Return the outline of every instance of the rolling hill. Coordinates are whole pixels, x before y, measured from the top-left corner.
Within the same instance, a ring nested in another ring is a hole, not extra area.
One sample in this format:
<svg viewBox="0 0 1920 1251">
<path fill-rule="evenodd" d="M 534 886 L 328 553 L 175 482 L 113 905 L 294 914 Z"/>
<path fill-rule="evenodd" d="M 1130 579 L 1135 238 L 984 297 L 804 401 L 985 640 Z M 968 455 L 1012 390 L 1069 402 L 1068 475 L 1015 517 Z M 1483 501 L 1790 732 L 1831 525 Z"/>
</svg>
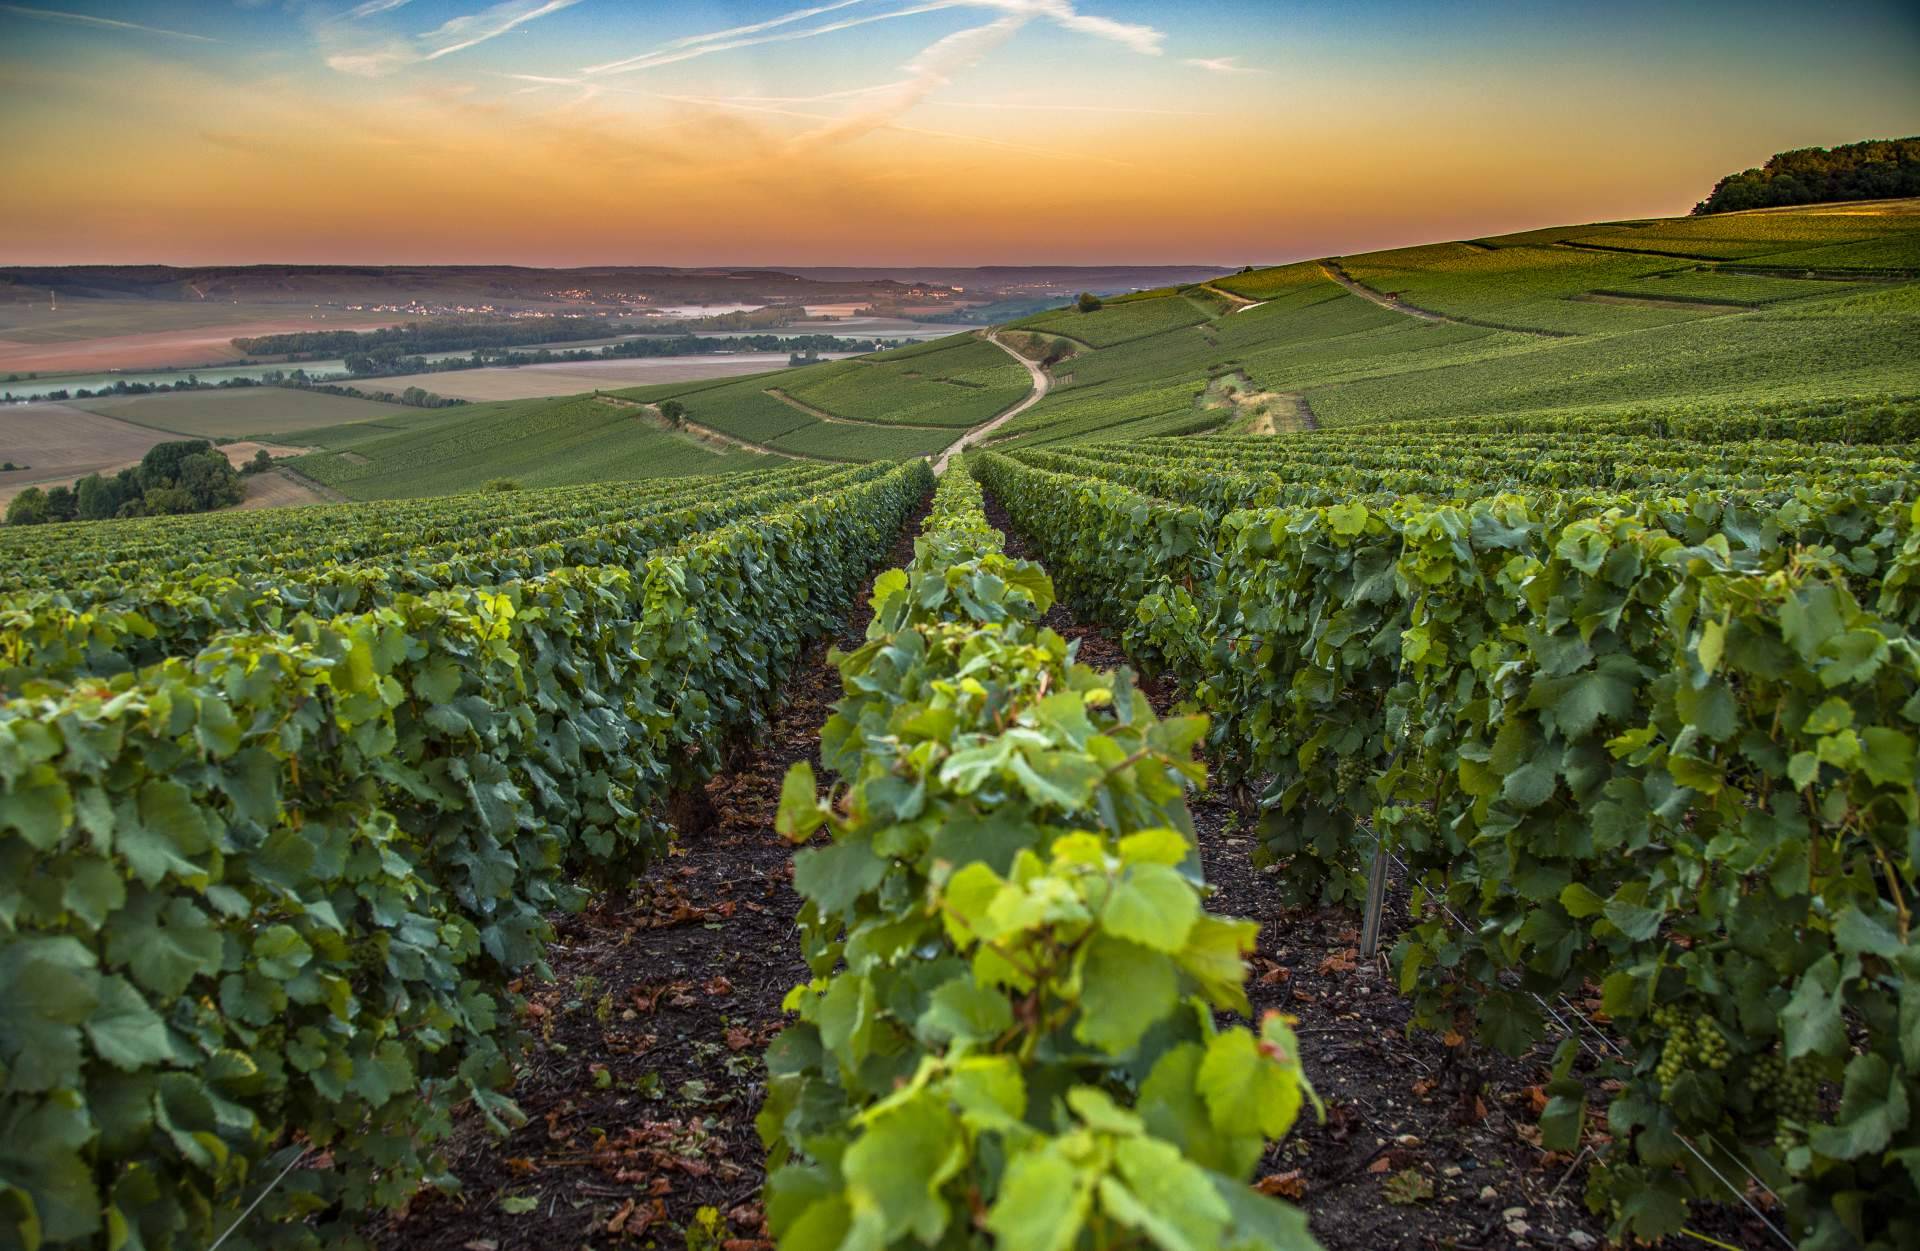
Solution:
<svg viewBox="0 0 1920 1251">
<path fill-rule="evenodd" d="M 1053 391 L 989 437 L 990 446 L 1029 446 L 1163 434 L 1266 433 L 1387 421 L 1833 399 L 1920 388 L 1920 201 L 1908 200 L 1561 227 L 1291 264 L 1113 298 L 1095 311 L 1053 310 L 1002 326 L 998 340 L 960 335 L 870 356 L 738 378 L 624 389 L 596 397 L 479 405 L 301 434 L 301 442 L 327 449 L 300 464 L 309 475 L 357 499 L 473 490 L 495 476 L 542 484 L 722 471 L 777 459 L 851 461 L 930 457 L 1023 399 L 1031 384 L 1013 353 L 1049 362 Z M 685 408 L 686 430 L 669 432 L 657 406 L 671 400 Z"/>
</svg>

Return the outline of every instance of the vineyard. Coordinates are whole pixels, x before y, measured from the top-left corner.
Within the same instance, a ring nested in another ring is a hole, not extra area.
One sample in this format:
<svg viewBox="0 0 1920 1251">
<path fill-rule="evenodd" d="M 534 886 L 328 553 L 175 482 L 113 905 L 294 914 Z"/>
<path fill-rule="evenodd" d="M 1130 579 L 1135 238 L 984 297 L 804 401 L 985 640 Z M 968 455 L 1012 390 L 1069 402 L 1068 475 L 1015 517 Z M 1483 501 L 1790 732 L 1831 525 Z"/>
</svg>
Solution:
<svg viewBox="0 0 1920 1251">
<path fill-rule="evenodd" d="M 0 529 L 0 1124 L 0 1249 L 611 1246 L 1359 1251 L 1383 1246 L 1688 1245 L 1891 1251 L 1920 1246 L 1920 371 L 1920 215 L 1888 209 L 1583 226 L 1290 265 L 1040 314 L 1007 329 L 769 374 L 401 414 L 303 430 L 302 470 L 358 503 Z M 1237 410 L 1258 403 L 1289 418 L 1261 435 Z M 937 478 L 929 462 L 967 433 L 978 439 Z"/>
<path fill-rule="evenodd" d="M 1258 441 L 1153 441 L 979 458 L 977 469 L 1083 613 L 1111 625 L 1149 672 L 1165 672 L 1210 720 L 1208 745 L 1221 781 L 1259 788 L 1259 852 L 1295 901 L 1360 904 L 1389 864 L 1404 872 L 1413 923 L 1390 953 L 1400 990 L 1415 999 L 1417 1021 L 1515 1054 L 1560 1037 L 1540 1127 L 1547 1147 L 1598 1153 L 1588 1192 L 1616 1234 L 1652 1239 L 1680 1232 L 1692 1201 L 1755 1205 L 1786 1245 L 1904 1247 L 1920 1238 L 1920 1131 L 1909 1111 L 1920 1092 L 1920 963 L 1914 943 L 1920 654 L 1911 639 L 1919 521 L 1908 400 L 1839 412 L 1705 419 L 1666 433 L 1540 422 L 1523 429 L 1386 429 Z"/>
<path fill-rule="evenodd" d="M 516 987 L 542 969 L 554 911 L 578 906 L 588 885 L 628 882 L 666 848 L 671 802 L 718 768 L 724 746 L 761 719 L 803 642 L 836 622 L 929 480 L 913 467 L 780 471 L 756 480 L 679 481 L 671 489 L 564 491 L 303 513 L 69 528 L 64 545 L 10 544 L 5 554 L 6 704 L 0 708 L 0 772 L 6 799 L 0 980 L 9 1009 L 0 1025 L 10 1139 L 1 1154 L 10 1245 L 204 1246 L 233 1225 L 246 1197 L 281 1173 L 267 1216 L 316 1216 L 323 1242 L 440 1176 L 435 1150 L 462 1105 L 502 1129 L 519 1115 L 501 1092 L 517 1045 Z M 329 1168 L 292 1167 L 322 1152 Z"/>
</svg>

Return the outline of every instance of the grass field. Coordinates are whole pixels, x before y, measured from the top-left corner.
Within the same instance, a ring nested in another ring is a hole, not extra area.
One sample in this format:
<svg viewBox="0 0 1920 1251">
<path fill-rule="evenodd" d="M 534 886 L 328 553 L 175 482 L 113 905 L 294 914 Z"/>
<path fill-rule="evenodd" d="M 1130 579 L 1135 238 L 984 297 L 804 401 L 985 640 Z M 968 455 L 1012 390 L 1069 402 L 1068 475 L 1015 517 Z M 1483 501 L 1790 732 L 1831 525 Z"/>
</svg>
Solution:
<svg viewBox="0 0 1920 1251">
<path fill-rule="evenodd" d="M 1021 324 L 1089 327 L 1108 347 L 1074 356 L 1054 392 L 997 434 L 1023 444 L 1193 429 L 1208 419 L 1203 396 L 1214 379 L 1239 371 L 1259 390 L 1300 394 L 1319 423 L 1334 424 L 1668 402 L 1696 396 L 1726 400 L 1809 399 L 1920 387 L 1920 282 L 1872 278 L 1865 270 L 1920 270 L 1920 216 L 1911 202 L 1859 211 L 1766 212 L 1664 222 L 1551 228 L 1472 244 L 1454 242 L 1339 259 L 1348 274 L 1369 287 L 1454 320 L 1424 320 L 1349 293 L 1312 262 L 1231 275 L 1213 285 L 1262 304 L 1184 325 L 1170 295 L 1111 304 L 1096 314 L 1056 313 Z M 1564 239 L 1724 254 L 1734 271 L 1710 261 L 1565 246 Z M 1828 259 L 1808 269 L 1844 269 L 1837 256 L 1862 270 L 1857 281 L 1808 280 L 1775 263 L 1789 256 Z M 1135 337 L 1149 309 L 1168 319 L 1166 329 Z M 1099 330 L 1101 318 L 1139 319 L 1123 330 Z"/>
<path fill-rule="evenodd" d="M 795 372 L 779 386 L 794 398 L 837 416 L 868 422 L 895 422 L 965 428 L 982 423 L 1020 400 L 1031 389 L 1027 371 L 1003 350 L 983 340 L 967 337 L 924 348 L 912 348 Z"/>
<path fill-rule="evenodd" d="M 269 435 L 285 438 L 306 430 L 374 420 L 402 421 L 425 410 L 318 392 L 275 387 L 249 387 L 232 389 L 158 393 L 137 396 L 98 398 L 71 402 L 70 406 L 163 432 L 194 437 L 217 438 Z"/>
<path fill-rule="evenodd" d="M 390 423 L 363 423 L 308 432 L 307 439 L 328 449 L 296 460 L 294 469 L 352 499 L 379 499 L 455 493 L 478 489 L 494 478 L 509 478 L 526 487 L 553 486 L 602 480 L 705 474 L 767 465 L 767 455 L 712 448 L 692 437 L 660 431 L 634 409 L 585 398 L 512 402 L 422 412 L 422 419 L 401 430 Z"/>
</svg>

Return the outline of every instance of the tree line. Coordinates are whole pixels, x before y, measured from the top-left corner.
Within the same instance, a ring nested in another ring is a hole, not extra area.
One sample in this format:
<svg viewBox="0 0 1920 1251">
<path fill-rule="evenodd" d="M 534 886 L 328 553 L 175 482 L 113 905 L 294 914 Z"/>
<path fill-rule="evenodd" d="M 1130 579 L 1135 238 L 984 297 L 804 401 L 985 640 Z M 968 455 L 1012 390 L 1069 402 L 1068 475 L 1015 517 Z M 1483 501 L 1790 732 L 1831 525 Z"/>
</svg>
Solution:
<svg viewBox="0 0 1920 1251">
<path fill-rule="evenodd" d="M 232 343 L 250 356 L 285 356 L 291 359 L 323 359 L 358 351 L 376 356 L 401 357 L 425 352 L 484 347 L 501 347 L 592 339 L 634 331 L 633 325 L 577 317 L 543 317 L 506 320 L 456 320 L 417 322 L 365 331 L 341 330 L 316 330 L 237 338 Z"/>
<path fill-rule="evenodd" d="M 239 504 L 246 494 L 243 479 L 225 456 L 204 439 L 163 442 L 149 449 L 139 464 L 107 477 L 95 472 L 80 479 L 72 486 L 28 487 L 10 502 L 5 522 L 15 525 L 204 512 Z"/>
<path fill-rule="evenodd" d="M 1722 177 L 1705 200 L 1694 206 L 1694 216 L 1759 208 L 1861 200 L 1920 196 L 1920 136 L 1905 139 L 1864 141 L 1831 148 L 1805 148 L 1775 154 L 1761 167 Z"/>
</svg>

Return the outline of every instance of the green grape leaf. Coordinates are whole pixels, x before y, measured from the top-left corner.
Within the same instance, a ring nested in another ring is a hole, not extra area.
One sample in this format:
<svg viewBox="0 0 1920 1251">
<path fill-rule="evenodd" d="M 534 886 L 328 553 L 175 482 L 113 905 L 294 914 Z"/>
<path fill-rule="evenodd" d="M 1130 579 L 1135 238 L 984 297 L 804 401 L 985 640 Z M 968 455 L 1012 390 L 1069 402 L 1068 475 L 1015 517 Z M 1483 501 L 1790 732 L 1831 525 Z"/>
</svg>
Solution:
<svg viewBox="0 0 1920 1251">
<path fill-rule="evenodd" d="M 1089 1179 L 1056 1149 L 1045 1148 L 1024 1152 L 1009 1161 L 998 1196 L 987 1216 L 986 1226 L 1002 1246 L 1027 1251 L 1067 1251 L 1076 1244 L 1090 1208 Z"/>
<path fill-rule="evenodd" d="M 98 1001 L 85 1022 L 84 1029 L 96 1052 L 101 1058 L 123 1070 L 134 1071 L 144 1066 L 161 1064 L 171 1059 L 172 1051 L 165 1023 L 132 985 L 118 975 L 100 978 Z"/>
<path fill-rule="evenodd" d="M 1176 952 L 1184 948 L 1201 909 L 1194 887 L 1175 869 L 1162 864 L 1135 864 L 1126 869 L 1111 891 L 1100 914 L 1101 927 L 1108 933 L 1158 951 Z"/>
</svg>

